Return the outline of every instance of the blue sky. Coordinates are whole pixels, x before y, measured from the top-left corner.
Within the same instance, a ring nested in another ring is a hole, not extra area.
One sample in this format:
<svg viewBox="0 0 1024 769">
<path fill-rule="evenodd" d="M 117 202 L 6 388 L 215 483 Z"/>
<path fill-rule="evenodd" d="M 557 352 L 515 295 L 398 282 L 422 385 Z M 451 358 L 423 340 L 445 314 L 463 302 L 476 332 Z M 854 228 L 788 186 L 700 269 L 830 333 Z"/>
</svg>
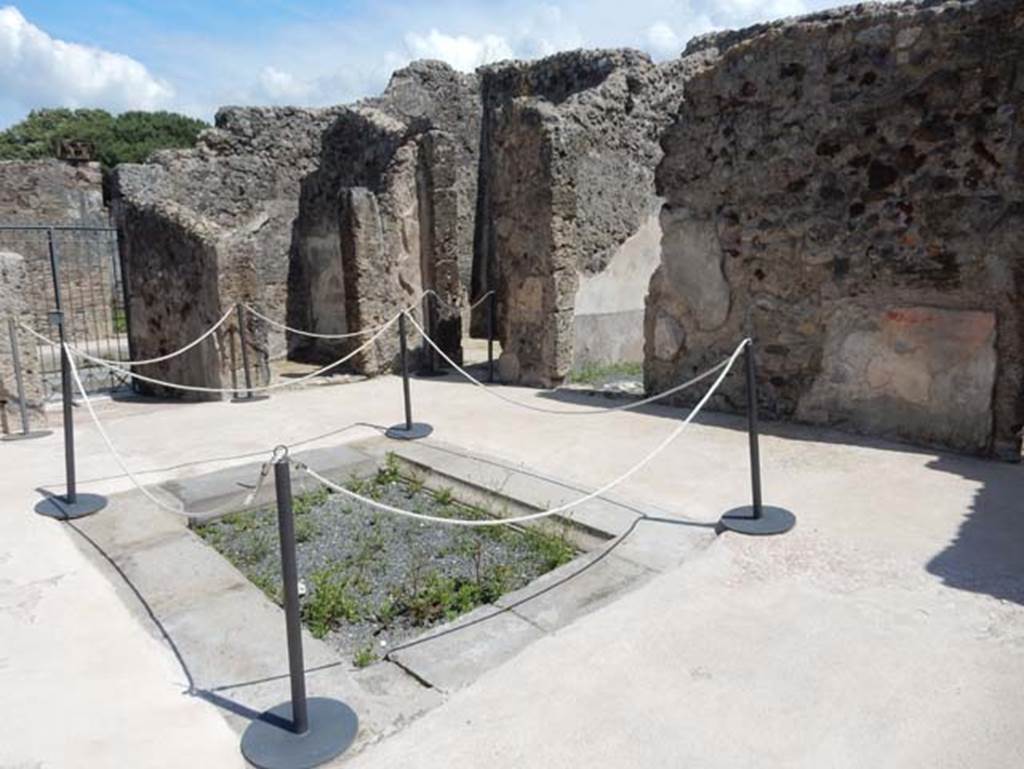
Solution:
<svg viewBox="0 0 1024 769">
<path fill-rule="evenodd" d="M 377 0 L 165 0 L 0 0 L 0 128 L 18 121 L 32 108 L 47 106 L 95 106 L 117 111 L 128 109 L 174 109 L 209 120 L 221 104 L 297 104 L 310 106 L 341 103 L 381 91 L 392 71 L 415 58 L 440 58 L 465 71 L 502 58 L 534 58 L 568 48 L 629 46 L 645 50 L 658 60 L 678 55 L 690 37 L 713 29 L 730 28 L 836 5 L 836 0 L 563 0 L 508 2 L 504 0 Z"/>
</svg>

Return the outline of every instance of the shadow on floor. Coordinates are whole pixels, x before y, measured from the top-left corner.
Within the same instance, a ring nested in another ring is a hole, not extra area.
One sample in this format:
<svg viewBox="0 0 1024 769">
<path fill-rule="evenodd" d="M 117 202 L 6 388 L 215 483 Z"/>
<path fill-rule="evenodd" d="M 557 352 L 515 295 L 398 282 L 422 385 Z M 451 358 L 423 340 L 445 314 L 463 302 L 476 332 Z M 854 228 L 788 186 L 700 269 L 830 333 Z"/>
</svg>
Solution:
<svg viewBox="0 0 1024 769">
<path fill-rule="evenodd" d="M 939 456 L 928 465 L 931 469 L 953 473 L 979 484 L 967 516 L 951 544 L 927 564 L 928 572 L 938 577 L 949 587 L 984 594 L 1024 605 L 1024 466 L 952 456 Z"/>
</svg>

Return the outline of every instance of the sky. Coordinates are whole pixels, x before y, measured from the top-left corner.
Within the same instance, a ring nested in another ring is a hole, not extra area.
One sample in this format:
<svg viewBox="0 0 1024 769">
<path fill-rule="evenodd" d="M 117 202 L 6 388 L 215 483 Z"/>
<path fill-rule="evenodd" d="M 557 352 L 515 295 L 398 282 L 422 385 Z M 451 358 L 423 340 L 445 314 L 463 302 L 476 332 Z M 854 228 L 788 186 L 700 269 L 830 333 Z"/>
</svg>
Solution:
<svg viewBox="0 0 1024 769">
<path fill-rule="evenodd" d="M 678 56 L 691 36 L 717 29 L 733 28 L 837 5 L 841 0 L 559 0 L 552 2 L 487 0 L 187 0 L 0 0 L 0 129 L 19 121 L 34 107 L 101 107 L 111 111 L 168 109 L 211 120 L 218 105 L 291 105 L 314 106 L 343 103 L 382 91 L 392 71 L 419 57 L 441 59 L 467 72 L 484 63 L 512 58 L 530 59 L 577 47 L 634 47 L 648 52 L 656 61 Z"/>
</svg>

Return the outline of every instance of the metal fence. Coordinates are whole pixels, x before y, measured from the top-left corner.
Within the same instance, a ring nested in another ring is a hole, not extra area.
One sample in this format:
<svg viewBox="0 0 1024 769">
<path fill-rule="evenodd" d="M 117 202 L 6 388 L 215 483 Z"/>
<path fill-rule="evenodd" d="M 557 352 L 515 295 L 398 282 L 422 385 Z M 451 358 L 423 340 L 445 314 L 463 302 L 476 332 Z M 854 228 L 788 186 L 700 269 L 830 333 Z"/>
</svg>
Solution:
<svg viewBox="0 0 1024 769">
<path fill-rule="evenodd" d="M 70 344 L 98 357 L 116 360 L 130 360 L 127 305 L 124 276 L 118 246 L 116 229 L 110 227 L 53 225 L 0 225 L 0 251 L 10 251 L 21 255 L 26 260 L 27 282 L 23 289 L 23 298 L 34 330 L 53 339 L 58 338 L 52 312 L 63 311 L 66 337 Z M 44 394 L 48 398 L 60 398 L 60 351 L 59 346 L 38 342 L 38 354 Z M 81 373 L 85 387 L 92 392 L 113 390 L 130 385 L 123 378 L 103 368 L 83 366 Z"/>
</svg>

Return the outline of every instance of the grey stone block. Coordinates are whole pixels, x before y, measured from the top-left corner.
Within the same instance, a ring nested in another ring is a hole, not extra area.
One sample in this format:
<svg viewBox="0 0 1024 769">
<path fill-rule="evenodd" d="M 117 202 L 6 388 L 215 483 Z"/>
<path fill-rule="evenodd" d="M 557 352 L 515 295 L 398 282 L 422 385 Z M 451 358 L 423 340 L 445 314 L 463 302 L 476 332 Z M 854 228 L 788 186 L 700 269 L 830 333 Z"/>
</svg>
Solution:
<svg viewBox="0 0 1024 769">
<path fill-rule="evenodd" d="M 483 606 L 452 622 L 432 630 L 425 636 L 428 640 L 393 653 L 388 656 L 418 678 L 446 692 L 451 692 L 470 684 L 486 671 L 507 661 L 531 643 L 543 636 L 543 632 L 531 623 L 513 613 L 503 611 L 493 606 Z"/>
</svg>

